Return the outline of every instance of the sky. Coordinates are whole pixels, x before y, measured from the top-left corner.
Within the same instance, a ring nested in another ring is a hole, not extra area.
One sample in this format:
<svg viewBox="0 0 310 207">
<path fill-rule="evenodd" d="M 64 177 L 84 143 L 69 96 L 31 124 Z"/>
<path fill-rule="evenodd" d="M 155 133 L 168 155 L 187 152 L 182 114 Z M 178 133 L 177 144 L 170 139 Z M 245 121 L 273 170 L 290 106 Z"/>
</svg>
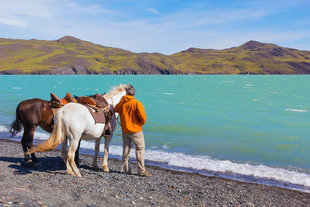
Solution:
<svg viewBox="0 0 310 207">
<path fill-rule="evenodd" d="M 105 46 L 120 48 L 135 52 L 157 52 L 169 55 L 192 47 L 204 49 L 224 49 L 239 46 L 250 40 L 276 44 L 280 46 L 310 51 L 310 0 L 304 0 L 0 0 L 0 38 L 25 39 L 56 40 L 67 35 Z"/>
</svg>

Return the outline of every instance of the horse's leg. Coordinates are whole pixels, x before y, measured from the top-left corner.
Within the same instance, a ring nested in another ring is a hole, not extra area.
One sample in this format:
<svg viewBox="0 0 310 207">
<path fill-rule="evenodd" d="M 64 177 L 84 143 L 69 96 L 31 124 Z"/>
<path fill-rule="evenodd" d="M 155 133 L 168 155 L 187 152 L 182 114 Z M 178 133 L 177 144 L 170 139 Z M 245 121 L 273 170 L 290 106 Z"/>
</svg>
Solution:
<svg viewBox="0 0 310 207">
<path fill-rule="evenodd" d="M 79 165 L 79 160 L 80 162 L 79 156 L 79 152 L 81 140 L 81 138 L 78 144 L 78 147 L 75 153 L 75 162 L 78 167 Z"/>
<path fill-rule="evenodd" d="M 34 125 L 30 126 L 24 126 L 24 131 L 23 136 L 21 142 L 25 156 L 24 161 L 28 162 L 30 158 L 29 154 L 27 153 L 33 146 L 34 132 L 35 134 L 36 126 Z M 37 163 L 38 163 L 37 157 L 36 159 L 34 152 L 33 154 L 32 152 L 31 157 L 32 162 Z"/>
<path fill-rule="evenodd" d="M 113 136 L 104 136 L 105 140 L 104 149 L 103 167 L 104 172 L 109 172 L 108 163 L 108 157 L 109 147 L 112 137 Z"/>
<path fill-rule="evenodd" d="M 61 154 L 62 152 L 62 157 L 65 163 L 67 163 L 67 143 L 68 141 L 66 136 L 62 142 L 62 147 Z"/>
<path fill-rule="evenodd" d="M 96 169 L 97 167 L 97 161 L 98 155 L 100 148 L 100 146 L 101 138 L 99 138 L 95 140 L 95 153 L 93 161 L 93 166 L 92 164 L 93 169 Z"/>
<path fill-rule="evenodd" d="M 70 139 L 70 144 L 69 149 L 67 155 L 67 172 L 70 174 L 68 171 L 69 167 L 68 169 L 68 164 L 69 164 L 72 170 L 73 175 L 80 177 L 82 177 L 75 163 L 74 159 L 76 150 L 77 150 L 78 146 L 78 140 Z"/>
<path fill-rule="evenodd" d="M 75 175 L 74 174 L 73 170 L 69 162 L 67 155 L 68 154 L 67 149 L 68 139 L 66 136 L 62 142 L 62 157 L 66 165 L 67 173 L 71 175 Z"/>
</svg>

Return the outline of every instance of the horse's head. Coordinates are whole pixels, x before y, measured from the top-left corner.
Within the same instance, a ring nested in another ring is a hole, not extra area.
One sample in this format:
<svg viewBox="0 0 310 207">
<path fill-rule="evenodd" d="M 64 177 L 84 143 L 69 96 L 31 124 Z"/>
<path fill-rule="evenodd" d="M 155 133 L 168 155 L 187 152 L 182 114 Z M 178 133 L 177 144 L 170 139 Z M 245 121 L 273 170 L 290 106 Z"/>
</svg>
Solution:
<svg viewBox="0 0 310 207">
<path fill-rule="evenodd" d="M 120 102 L 121 98 L 125 95 L 126 95 L 126 89 L 130 86 L 127 84 L 121 84 L 118 86 L 114 86 L 108 93 L 103 95 L 103 96 L 108 102 L 108 103 L 114 107 L 115 107 L 116 104 Z"/>
</svg>

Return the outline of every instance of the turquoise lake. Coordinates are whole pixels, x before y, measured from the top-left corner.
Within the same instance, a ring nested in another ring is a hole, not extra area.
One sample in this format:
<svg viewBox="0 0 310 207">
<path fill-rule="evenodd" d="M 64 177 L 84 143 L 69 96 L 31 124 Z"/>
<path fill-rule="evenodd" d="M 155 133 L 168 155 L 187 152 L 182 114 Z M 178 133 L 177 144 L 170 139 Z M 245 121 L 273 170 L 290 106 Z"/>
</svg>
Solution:
<svg viewBox="0 0 310 207">
<path fill-rule="evenodd" d="M 108 92 L 113 86 L 121 84 L 132 84 L 136 89 L 136 98 L 144 104 L 147 115 L 147 121 L 144 127 L 146 146 L 146 159 L 152 164 L 178 169 L 202 173 L 216 174 L 221 173 L 225 176 L 244 176 L 250 178 L 272 180 L 310 188 L 310 76 L 302 75 L 212 75 L 175 75 L 168 76 L 150 75 L 128 76 L 28 76 L 20 75 L 18 76 L 0 76 L 0 129 L 1 137 L 8 138 L 7 126 L 13 121 L 17 104 L 24 99 L 37 98 L 49 100 L 51 91 L 62 98 L 68 91 L 77 96 Z M 120 136 L 113 136 L 110 154 L 116 156 L 120 156 L 122 152 L 122 142 Z M 48 134 L 42 130 L 37 130 L 36 139 L 48 139 Z M 93 143 L 84 141 L 82 147 L 89 150 L 93 149 Z M 20 141 L 20 135 L 14 138 Z"/>
</svg>

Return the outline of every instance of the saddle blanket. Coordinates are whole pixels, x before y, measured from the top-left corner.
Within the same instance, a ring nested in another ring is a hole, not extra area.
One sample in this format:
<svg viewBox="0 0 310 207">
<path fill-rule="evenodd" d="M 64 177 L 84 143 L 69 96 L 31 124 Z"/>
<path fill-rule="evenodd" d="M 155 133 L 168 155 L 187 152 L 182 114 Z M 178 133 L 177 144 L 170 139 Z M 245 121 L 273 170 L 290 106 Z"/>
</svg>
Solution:
<svg viewBox="0 0 310 207">
<path fill-rule="evenodd" d="M 104 111 L 100 110 L 96 112 L 94 112 L 92 108 L 88 106 L 86 106 L 93 118 L 94 118 L 96 124 L 97 123 L 101 123 L 106 124 L 106 116 Z"/>
</svg>

